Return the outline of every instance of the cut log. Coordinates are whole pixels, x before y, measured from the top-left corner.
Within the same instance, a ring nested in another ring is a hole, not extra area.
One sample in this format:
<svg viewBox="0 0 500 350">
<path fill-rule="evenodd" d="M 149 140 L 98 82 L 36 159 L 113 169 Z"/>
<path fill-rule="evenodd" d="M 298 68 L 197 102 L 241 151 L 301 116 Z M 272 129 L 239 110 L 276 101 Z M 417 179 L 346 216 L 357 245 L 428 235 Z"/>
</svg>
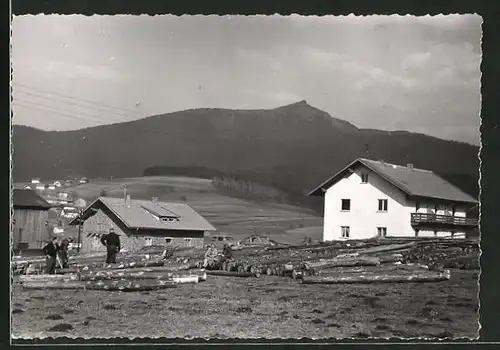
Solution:
<svg viewBox="0 0 500 350">
<path fill-rule="evenodd" d="M 393 251 L 399 250 L 416 247 L 418 243 L 414 242 L 409 242 L 411 243 L 397 244 L 390 244 L 381 246 L 362 249 L 357 252 L 360 254 L 371 254 L 380 252 Z"/>
<path fill-rule="evenodd" d="M 52 289 L 63 290 L 85 290 L 86 286 L 84 283 L 75 281 L 76 282 L 61 283 L 53 284 L 49 284 L 36 281 L 38 282 L 28 282 L 22 283 L 22 288 L 29 290 L 48 290 Z"/>
<path fill-rule="evenodd" d="M 179 283 L 183 284 L 188 283 L 198 283 L 199 281 L 199 276 L 195 275 L 190 275 L 192 276 L 186 276 L 172 277 L 172 281 L 175 283 Z"/>
<path fill-rule="evenodd" d="M 65 275 L 57 275 L 42 274 L 38 275 L 20 275 L 19 278 L 19 282 L 36 282 L 41 281 L 39 282 L 60 281 L 74 281 L 79 280 L 79 276 L 77 274 Z"/>
<path fill-rule="evenodd" d="M 79 269 L 83 273 L 90 273 L 90 274 L 94 273 L 110 271 L 131 272 L 165 272 L 184 271 L 192 269 L 190 264 L 182 264 L 180 265 L 154 266 L 146 267 L 140 267 L 118 268 L 99 268 Z"/>
<path fill-rule="evenodd" d="M 205 271 L 201 272 L 188 272 L 184 273 L 169 272 L 155 273 L 144 273 L 140 272 L 134 273 L 124 273 L 108 272 L 104 272 L 93 274 L 80 275 L 80 280 L 85 281 L 96 281 L 119 280 L 121 279 L 126 280 L 157 280 L 179 278 L 197 276 L 199 280 L 204 281 L 206 280 L 206 275 Z"/>
<path fill-rule="evenodd" d="M 424 272 L 406 275 L 396 274 L 371 274 L 367 275 L 359 274 L 345 274 L 337 276 L 304 276 L 302 279 L 302 283 L 307 284 L 357 284 L 380 283 L 412 283 L 435 282 L 440 282 L 450 280 L 450 273 L 447 269 L 445 272 L 441 273 Z"/>
<path fill-rule="evenodd" d="M 399 254 L 395 254 L 380 256 L 378 257 L 380 261 L 381 265 L 383 263 L 388 263 L 401 262 L 403 259 L 403 255 L 398 253 Z"/>
<path fill-rule="evenodd" d="M 380 260 L 375 257 L 356 257 L 354 258 L 330 259 L 329 260 L 314 262 L 305 262 L 305 266 L 306 270 L 312 269 L 313 268 L 317 269 L 318 268 L 346 267 L 363 266 L 376 266 L 380 265 Z"/>
<path fill-rule="evenodd" d="M 257 275 L 250 272 L 243 272 L 241 273 L 237 272 L 219 271 L 216 270 L 212 271 L 206 271 L 207 275 L 221 276 L 238 277 L 258 277 Z"/>
</svg>

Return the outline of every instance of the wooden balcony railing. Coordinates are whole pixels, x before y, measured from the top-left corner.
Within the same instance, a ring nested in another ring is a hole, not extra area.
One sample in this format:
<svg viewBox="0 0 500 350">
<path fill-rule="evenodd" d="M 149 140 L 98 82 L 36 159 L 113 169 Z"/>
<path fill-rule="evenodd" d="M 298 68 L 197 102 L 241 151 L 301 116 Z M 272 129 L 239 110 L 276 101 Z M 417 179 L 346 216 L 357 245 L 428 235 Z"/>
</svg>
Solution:
<svg viewBox="0 0 500 350">
<path fill-rule="evenodd" d="M 428 224 L 440 224 L 458 226 L 478 226 L 478 219 L 472 218 L 461 217 L 449 215 L 443 215 L 424 213 L 411 213 L 411 225 Z"/>
</svg>

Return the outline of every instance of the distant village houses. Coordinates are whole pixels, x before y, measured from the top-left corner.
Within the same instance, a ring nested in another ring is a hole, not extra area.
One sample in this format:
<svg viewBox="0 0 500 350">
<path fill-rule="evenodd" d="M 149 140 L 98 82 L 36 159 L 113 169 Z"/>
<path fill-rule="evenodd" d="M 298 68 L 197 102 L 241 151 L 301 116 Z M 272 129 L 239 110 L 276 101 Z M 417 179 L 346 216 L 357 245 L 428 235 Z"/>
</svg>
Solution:
<svg viewBox="0 0 500 350">
<path fill-rule="evenodd" d="M 68 223 L 73 226 L 82 223 L 82 252 L 96 252 L 105 251 L 105 247 L 100 242 L 100 238 L 112 228 L 120 235 L 122 249 L 129 251 L 136 251 L 146 246 L 166 246 L 170 245 L 177 246 L 203 247 L 205 232 L 216 230 L 209 222 L 187 204 L 159 202 L 155 199 L 150 201 L 144 200 L 132 200 L 129 195 L 125 199 L 118 198 L 100 197 L 90 204 L 83 212 L 80 218 L 76 218 Z"/>
<path fill-rule="evenodd" d="M 465 238 L 467 234 L 477 229 L 478 219 L 467 217 L 467 211 L 479 201 L 460 190 L 431 171 L 414 168 L 411 163 L 405 166 L 365 159 L 357 159 L 308 194 L 314 196 L 324 196 L 324 218 L 323 241 L 355 239 L 365 239 L 377 237 L 434 237 Z"/>
<path fill-rule="evenodd" d="M 60 214 L 62 218 L 63 217 L 69 219 L 73 219 L 77 217 L 79 213 L 79 212 L 78 208 L 71 206 L 67 206 L 63 207 Z"/>
<path fill-rule="evenodd" d="M 86 207 L 87 203 L 87 201 L 82 198 L 76 198 L 72 203 L 74 207 L 82 209 Z"/>
<path fill-rule="evenodd" d="M 38 178 L 33 178 L 31 181 L 32 184 L 39 184 L 40 183 L 40 179 Z"/>
<path fill-rule="evenodd" d="M 88 178 L 86 177 L 82 177 L 79 181 L 80 184 L 85 184 L 89 182 Z"/>
<path fill-rule="evenodd" d="M 61 187 L 62 185 L 60 181 L 55 181 L 52 185 L 56 187 Z"/>
<path fill-rule="evenodd" d="M 37 183 L 36 186 L 35 190 L 36 189 L 38 191 L 44 191 L 45 189 L 45 185 L 40 183 Z"/>
</svg>

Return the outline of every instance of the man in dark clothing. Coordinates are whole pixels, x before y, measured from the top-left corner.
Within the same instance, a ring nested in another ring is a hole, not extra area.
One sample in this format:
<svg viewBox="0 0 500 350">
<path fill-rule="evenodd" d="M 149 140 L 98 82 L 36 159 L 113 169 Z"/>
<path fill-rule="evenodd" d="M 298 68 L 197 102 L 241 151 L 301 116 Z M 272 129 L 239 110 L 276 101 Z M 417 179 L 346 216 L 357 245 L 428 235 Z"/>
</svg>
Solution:
<svg viewBox="0 0 500 350">
<path fill-rule="evenodd" d="M 107 247 L 107 252 L 106 263 L 116 263 L 116 255 L 120 250 L 120 241 L 119 236 L 115 233 L 113 228 L 111 228 L 108 234 L 104 235 L 101 239 L 101 243 Z"/>
<path fill-rule="evenodd" d="M 232 259 L 233 254 L 232 249 L 229 245 L 230 244 L 224 244 L 223 250 L 223 254 L 224 258 L 228 260 Z"/>
<path fill-rule="evenodd" d="M 54 237 L 43 249 L 43 252 L 46 256 L 46 273 L 51 274 L 55 274 L 56 262 L 58 252 L 59 248 L 56 242 L 57 238 L 58 237 Z"/>
<path fill-rule="evenodd" d="M 63 238 L 60 244 L 59 245 L 59 250 L 58 252 L 59 258 L 63 266 L 63 268 L 68 268 L 68 253 L 69 241 L 67 238 Z"/>
</svg>

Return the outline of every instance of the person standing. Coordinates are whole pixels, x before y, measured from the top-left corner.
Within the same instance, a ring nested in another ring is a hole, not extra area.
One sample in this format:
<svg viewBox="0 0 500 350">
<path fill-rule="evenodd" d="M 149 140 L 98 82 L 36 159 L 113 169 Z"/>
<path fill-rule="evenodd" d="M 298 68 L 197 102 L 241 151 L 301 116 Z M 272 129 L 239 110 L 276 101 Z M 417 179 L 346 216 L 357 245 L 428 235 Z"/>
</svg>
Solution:
<svg viewBox="0 0 500 350">
<path fill-rule="evenodd" d="M 55 274 L 56 262 L 58 252 L 59 248 L 56 241 L 57 241 L 57 237 L 53 237 L 51 241 L 46 245 L 44 246 L 43 251 L 46 257 L 46 273 L 51 274 Z"/>
<path fill-rule="evenodd" d="M 121 246 L 120 245 L 120 239 L 118 235 L 114 232 L 114 228 L 110 228 L 109 233 L 105 235 L 101 238 L 101 243 L 107 247 L 107 252 L 106 263 L 116 263 L 116 255 L 120 250 Z"/>
<path fill-rule="evenodd" d="M 59 245 L 58 255 L 61 262 L 63 268 L 68 268 L 68 257 L 69 241 L 67 238 L 63 238 L 60 244 Z"/>
</svg>

